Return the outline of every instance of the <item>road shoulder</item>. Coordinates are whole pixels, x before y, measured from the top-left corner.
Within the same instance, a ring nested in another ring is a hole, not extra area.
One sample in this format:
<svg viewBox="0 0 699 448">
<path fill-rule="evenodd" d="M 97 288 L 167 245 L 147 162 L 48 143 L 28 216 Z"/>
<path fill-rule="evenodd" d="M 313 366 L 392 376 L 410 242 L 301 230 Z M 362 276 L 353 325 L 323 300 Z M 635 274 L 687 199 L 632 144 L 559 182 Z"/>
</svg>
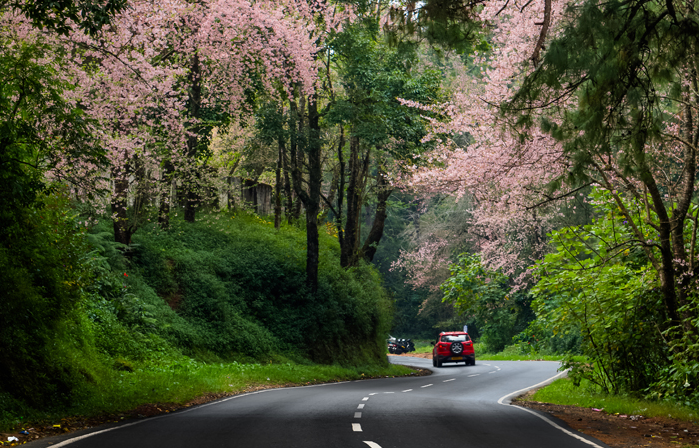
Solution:
<svg viewBox="0 0 699 448">
<path fill-rule="evenodd" d="M 595 438 L 614 448 L 633 448 L 640 447 L 663 448 L 673 448 L 699 445 L 699 425 L 692 423 L 669 418 L 652 417 L 648 418 L 624 415 L 611 415 L 604 412 L 580 407 L 537 402 L 529 399 L 534 391 L 530 392 L 513 400 L 511 404 L 541 411 L 561 420 L 574 430 Z"/>
</svg>

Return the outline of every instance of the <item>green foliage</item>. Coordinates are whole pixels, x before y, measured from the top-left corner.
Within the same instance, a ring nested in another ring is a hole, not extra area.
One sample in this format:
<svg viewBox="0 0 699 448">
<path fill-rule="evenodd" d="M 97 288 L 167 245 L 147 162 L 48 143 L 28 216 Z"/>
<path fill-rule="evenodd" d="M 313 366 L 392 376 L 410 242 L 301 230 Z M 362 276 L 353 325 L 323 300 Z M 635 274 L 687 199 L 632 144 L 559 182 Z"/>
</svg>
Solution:
<svg viewBox="0 0 699 448">
<path fill-rule="evenodd" d="M 251 215 L 210 214 L 192 226 L 180 221 L 173 221 L 171 232 L 161 232 L 156 226 L 146 230 L 136 237 L 132 266 L 155 291 L 163 304 L 168 301 L 177 312 L 168 327 L 161 330 L 160 334 L 188 350 L 204 349 L 224 356 L 236 353 L 252 356 L 266 355 L 293 350 L 318 362 L 362 363 L 379 361 L 383 339 L 388 332 L 390 307 L 377 273 L 367 265 L 348 271 L 341 269 L 337 260 L 337 243 L 330 236 L 321 237 L 319 292 L 311 295 L 305 284 L 305 235 L 295 227 L 285 226 L 278 232 L 269 224 Z"/>
<path fill-rule="evenodd" d="M 543 129 L 562 141 L 572 165 L 565 175 L 580 180 L 589 179 L 593 158 L 602 157 L 614 163 L 624 175 L 644 180 L 652 175 L 648 168 L 647 152 L 652 142 L 662 142 L 673 112 L 668 99 L 678 99 L 684 77 L 681 73 L 685 64 L 694 64 L 698 32 L 695 12 L 678 18 L 668 13 L 665 2 L 650 0 L 634 0 L 630 2 L 613 1 L 604 3 L 588 2 L 569 6 L 569 18 L 563 31 L 548 45 L 540 68 L 527 77 L 508 111 L 515 113 L 527 108 L 527 115 L 520 117 L 523 123 L 534 124 L 535 114 L 527 105 L 545 103 L 553 98 L 577 96 L 576 107 L 553 119 L 544 119 Z"/>
<path fill-rule="evenodd" d="M 596 201 L 599 218 L 588 225 L 567 228 L 554 232 L 550 235 L 557 249 L 537 265 L 535 271 L 539 281 L 531 292 L 536 298 L 533 304 L 540 322 L 555 335 L 581 334 L 582 340 L 581 351 L 591 359 L 589 363 L 567 363 L 573 370 L 572 375 L 588 379 L 607 392 L 613 393 L 642 391 L 656 381 L 661 368 L 668 364 L 667 348 L 658 330 L 666 318 L 657 310 L 662 310 L 661 297 L 655 290 L 658 281 L 655 274 L 640 252 L 628 248 L 628 223 L 619 217 L 617 208 L 605 199 L 605 194 L 596 190 L 590 196 Z"/>
<path fill-rule="evenodd" d="M 69 81 L 62 78 L 61 68 L 66 54 L 38 40 L 19 39 L 8 32 L 1 32 L 0 37 L 0 239 L 17 237 L 14 232 L 22 233 L 22 216 L 26 208 L 41 207 L 40 196 L 48 187 L 44 178 L 44 171 L 57 165 L 59 161 L 68 167 L 79 158 L 83 164 L 93 164 L 99 168 L 104 160 L 103 152 L 91 136 L 91 125 L 80 108 L 64 99 L 64 93 L 73 88 Z M 52 64 L 45 64 L 45 58 L 51 58 Z"/>
<path fill-rule="evenodd" d="M 482 25 L 477 19 L 475 5 L 479 4 L 461 0 L 431 0 L 421 3 L 417 8 L 415 3 L 407 2 L 396 2 L 392 4 L 391 21 L 385 25 L 390 42 L 395 44 L 407 40 L 416 38 L 426 40 L 430 45 L 452 49 L 459 54 L 468 54 L 476 50 L 480 52 L 486 52 L 491 48 L 485 38 Z"/>
<path fill-rule="evenodd" d="M 126 0 L 109 0 L 105 2 L 99 2 L 91 0 L 34 0 L 28 1 L 6 0 L 0 3 L 0 14 L 10 10 L 14 12 L 18 11 L 26 15 L 32 22 L 34 26 L 40 29 L 46 28 L 51 31 L 61 34 L 67 34 L 72 31 L 75 24 L 82 31 L 88 34 L 95 34 L 100 31 L 102 27 L 110 23 L 113 16 L 123 10 L 126 6 Z"/>
<path fill-rule="evenodd" d="M 512 293 L 508 284 L 509 279 L 499 272 L 486 269 L 482 266 L 478 255 L 461 254 L 458 262 L 450 267 L 451 275 L 440 287 L 444 295 L 443 301 L 453 303 L 460 314 L 472 315 L 481 335 L 480 342 L 486 343 L 489 351 L 499 352 L 511 343 L 514 336 L 524 329 L 533 316 L 530 308 L 528 295 Z"/>
<path fill-rule="evenodd" d="M 415 46 L 407 44 L 391 47 L 382 42 L 378 25 L 374 19 L 367 19 L 345 27 L 344 31 L 336 36 L 330 44 L 339 65 L 338 71 L 345 95 L 333 101 L 329 108 L 327 121 L 331 123 L 348 123 L 352 125 L 352 133 L 370 146 L 384 147 L 397 159 L 403 160 L 426 149 L 421 140 L 427 131 L 425 113 L 399 103 L 398 98 L 431 104 L 437 101 L 441 94 L 440 88 L 443 75 L 437 70 L 418 66 L 418 56 Z"/>
<path fill-rule="evenodd" d="M 554 332 L 543 319 L 533 319 L 523 331 L 513 337 L 513 341 L 522 354 L 541 354 L 545 355 L 568 354 L 576 354 L 580 353 L 580 345 L 582 341 L 578 327 L 569 327 L 567 331 L 562 331 Z"/>
<path fill-rule="evenodd" d="M 3 360 L 3 367 L 0 371 L 0 390 L 6 392 L 12 392 L 13 396 L 30 404 L 42 403 L 48 406 L 68 402 L 74 383 L 90 378 L 90 372 L 81 369 L 81 365 L 71 363 L 69 359 L 75 351 L 90 350 L 90 330 L 80 313 L 80 304 L 84 288 L 89 284 L 91 275 L 82 262 L 86 248 L 82 234 L 84 230 L 69 213 L 66 198 L 59 193 L 48 197 L 40 198 L 42 207 L 23 209 L 18 218 L 24 232 L 14 234 L 14 238 L 0 246 L 0 276 L 2 309 L 0 315 L 0 356 Z"/>
</svg>

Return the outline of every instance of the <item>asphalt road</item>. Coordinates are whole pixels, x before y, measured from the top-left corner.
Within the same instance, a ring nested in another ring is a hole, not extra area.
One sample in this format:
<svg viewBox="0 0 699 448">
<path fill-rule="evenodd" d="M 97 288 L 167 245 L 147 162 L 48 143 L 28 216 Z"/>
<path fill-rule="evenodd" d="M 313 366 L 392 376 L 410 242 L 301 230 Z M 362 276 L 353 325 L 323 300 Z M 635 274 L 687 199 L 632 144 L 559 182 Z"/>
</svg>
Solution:
<svg viewBox="0 0 699 448">
<path fill-rule="evenodd" d="M 432 376 L 377 379 L 303 387 L 267 390 L 233 397 L 170 414 L 111 427 L 100 428 L 55 439 L 46 439 L 25 445 L 29 447 L 114 448 L 246 447 L 311 448 L 345 447 L 350 448 L 447 448 L 452 447 L 467 448 L 574 448 L 607 447 L 603 443 L 567 429 L 564 424 L 534 411 L 508 405 L 512 393 L 528 389 L 557 375 L 558 362 L 538 362 L 477 361 L 477 366 L 447 365 L 439 369 L 431 367 L 431 360 L 391 356 L 389 361 L 433 369 Z"/>
</svg>

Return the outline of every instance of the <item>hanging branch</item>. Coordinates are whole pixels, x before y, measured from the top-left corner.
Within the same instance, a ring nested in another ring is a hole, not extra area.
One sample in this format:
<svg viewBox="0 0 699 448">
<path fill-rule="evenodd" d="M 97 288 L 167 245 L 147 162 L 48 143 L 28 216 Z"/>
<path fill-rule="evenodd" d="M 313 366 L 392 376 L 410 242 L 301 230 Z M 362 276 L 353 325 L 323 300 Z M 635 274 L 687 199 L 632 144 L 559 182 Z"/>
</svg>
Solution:
<svg viewBox="0 0 699 448">
<path fill-rule="evenodd" d="M 541 49 L 544 47 L 544 42 L 547 36 L 547 35 L 551 20 L 551 0 L 545 0 L 544 21 L 540 23 L 542 27 L 540 34 L 533 53 L 530 59 L 531 59 L 535 67 L 539 62 Z"/>
</svg>

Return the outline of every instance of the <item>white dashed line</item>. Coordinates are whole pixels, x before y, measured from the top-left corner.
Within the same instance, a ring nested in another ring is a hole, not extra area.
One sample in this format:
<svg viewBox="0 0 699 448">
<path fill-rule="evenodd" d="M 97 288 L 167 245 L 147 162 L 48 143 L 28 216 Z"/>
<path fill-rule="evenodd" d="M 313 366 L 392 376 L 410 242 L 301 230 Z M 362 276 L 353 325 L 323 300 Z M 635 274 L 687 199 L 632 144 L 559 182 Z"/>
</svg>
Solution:
<svg viewBox="0 0 699 448">
<path fill-rule="evenodd" d="M 488 372 L 488 374 L 496 373 L 496 371 L 490 371 L 492 372 Z"/>
<path fill-rule="evenodd" d="M 365 397 L 361 399 L 363 400 L 361 401 L 368 401 L 369 397 Z"/>
<path fill-rule="evenodd" d="M 473 377 L 481 375 L 479 374 L 473 374 L 471 375 L 467 376 L 469 377 Z"/>
<path fill-rule="evenodd" d="M 409 392 L 413 390 L 414 389 L 408 389 L 406 390 L 401 391 L 403 392 Z"/>
<path fill-rule="evenodd" d="M 442 381 L 444 382 L 448 382 L 453 381 L 456 379 L 454 378 L 446 380 Z"/>
<path fill-rule="evenodd" d="M 355 412 L 354 414 L 354 418 L 361 418 L 362 414 L 361 412 Z"/>
<path fill-rule="evenodd" d="M 356 423 L 352 423 L 352 430 L 355 432 L 362 432 L 362 429 L 360 424 Z"/>
<path fill-rule="evenodd" d="M 371 448 L 381 448 L 381 446 L 374 442 L 370 441 L 364 441 L 364 443 L 368 445 Z"/>
<path fill-rule="evenodd" d="M 358 409 L 363 409 L 365 405 L 366 404 L 359 404 L 357 408 Z"/>
<path fill-rule="evenodd" d="M 395 392 L 383 392 L 386 394 L 392 394 Z"/>
<path fill-rule="evenodd" d="M 424 388 L 432 386 L 434 384 L 430 384 L 426 385 L 420 387 L 423 388 Z"/>
<path fill-rule="evenodd" d="M 369 396 L 377 395 L 379 393 L 370 393 Z"/>
<path fill-rule="evenodd" d="M 484 364 L 482 365 L 491 366 L 490 364 L 489 364 Z"/>
</svg>

